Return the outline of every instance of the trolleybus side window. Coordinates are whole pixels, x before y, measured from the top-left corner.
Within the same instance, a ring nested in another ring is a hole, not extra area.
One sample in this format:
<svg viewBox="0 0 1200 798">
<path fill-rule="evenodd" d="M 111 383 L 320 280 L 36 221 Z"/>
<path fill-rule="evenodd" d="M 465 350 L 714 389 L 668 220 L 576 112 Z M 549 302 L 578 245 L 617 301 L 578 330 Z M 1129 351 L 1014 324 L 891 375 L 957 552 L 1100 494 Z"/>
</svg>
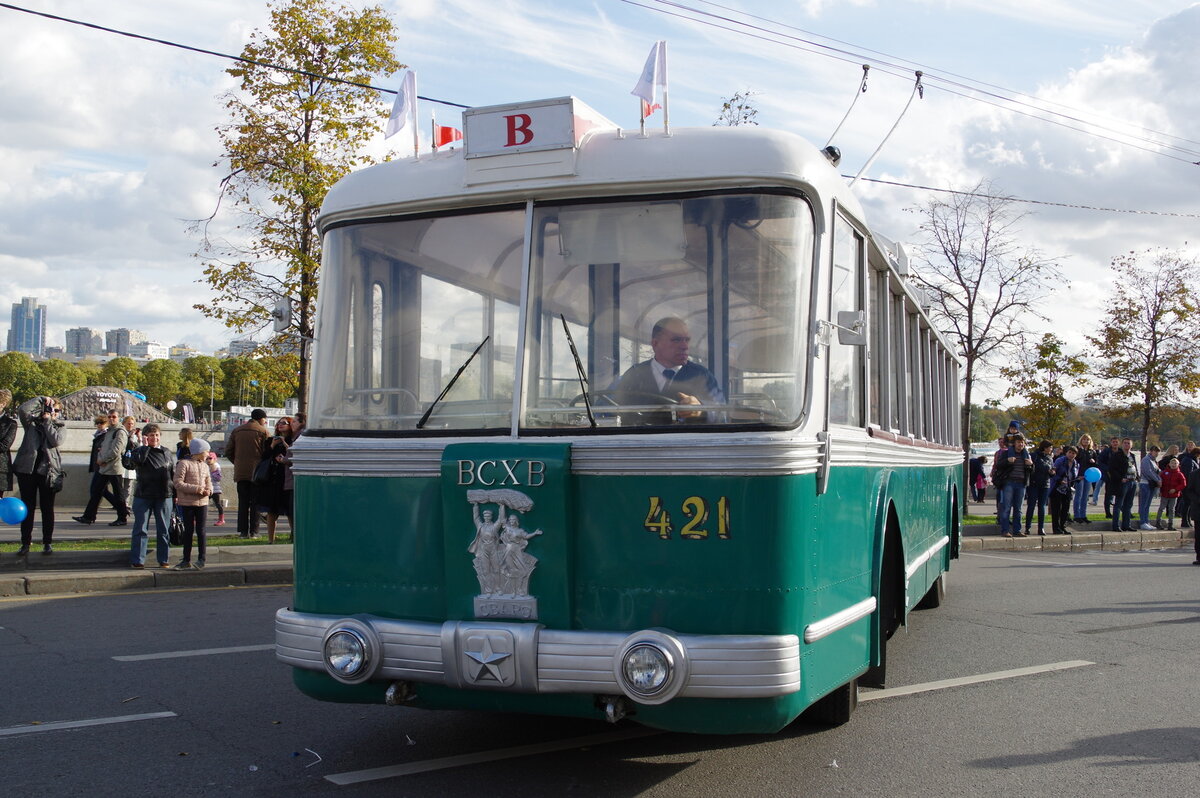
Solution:
<svg viewBox="0 0 1200 798">
<path fill-rule="evenodd" d="M 829 320 L 836 323 L 841 311 L 860 311 L 863 307 L 862 275 L 865 250 L 863 237 L 842 216 L 835 216 L 834 239 L 830 289 Z M 828 364 L 829 372 L 829 419 L 831 423 L 863 426 L 863 384 L 862 369 L 864 350 L 861 346 L 839 344 L 836 332 L 830 339 Z"/>
<path fill-rule="evenodd" d="M 867 354 L 869 365 L 869 413 L 868 422 L 880 428 L 888 428 L 892 403 L 894 399 L 891 395 L 892 384 L 889 378 L 888 350 L 889 332 L 887 317 L 890 296 L 888 284 L 888 270 L 884 268 L 871 268 L 869 275 L 869 322 L 871 338 Z"/>
</svg>

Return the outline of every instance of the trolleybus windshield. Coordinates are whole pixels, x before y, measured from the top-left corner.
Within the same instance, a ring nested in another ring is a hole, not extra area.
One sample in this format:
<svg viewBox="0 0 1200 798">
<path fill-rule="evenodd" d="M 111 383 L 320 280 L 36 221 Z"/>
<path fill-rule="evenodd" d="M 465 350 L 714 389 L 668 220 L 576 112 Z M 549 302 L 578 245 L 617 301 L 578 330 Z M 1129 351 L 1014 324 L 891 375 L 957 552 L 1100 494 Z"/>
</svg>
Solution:
<svg viewBox="0 0 1200 798">
<path fill-rule="evenodd" d="M 734 425 L 788 427 L 798 422 L 804 399 L 813 236 L 813 213 L 805 199 L 781 193 L 741 193 L 534 205 L 530 217 L 524 207 L 342 225 L 326 233 L 311 421 L 312 428 L 406 434 L 498 433 L 517 428 L 524 434 L 722 430 Z M 583 369 L 577 366 L 568 338 L 573 339 Z"/>
</svg>

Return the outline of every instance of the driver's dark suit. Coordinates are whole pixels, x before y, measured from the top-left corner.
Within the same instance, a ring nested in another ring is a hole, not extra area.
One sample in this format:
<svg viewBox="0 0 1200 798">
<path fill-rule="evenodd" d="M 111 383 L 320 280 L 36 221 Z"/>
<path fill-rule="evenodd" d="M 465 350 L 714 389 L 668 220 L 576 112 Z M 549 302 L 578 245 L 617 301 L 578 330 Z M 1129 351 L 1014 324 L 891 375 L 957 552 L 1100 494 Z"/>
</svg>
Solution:
<svg viewBox="0 0 1200 798">
<path fill-rule="evenodd" d="M 621 405 L 640 405 L 653 404 L 654 397 L 660 397 L 671 402 L 677 402 L 679 393 L 695 396 L 702 404 L 725 404 L 725 397 L 714 375 L 702 365 L 689 361 L 679 368 L 664 388 L 660 390 L 650 361 L 645 361 L 630 368 L 610 389 L 615 400 Z M 671 422 L 671 413 L 642 413 L 635 423 L 648 424 L 666 424 Z"/>
</svg>

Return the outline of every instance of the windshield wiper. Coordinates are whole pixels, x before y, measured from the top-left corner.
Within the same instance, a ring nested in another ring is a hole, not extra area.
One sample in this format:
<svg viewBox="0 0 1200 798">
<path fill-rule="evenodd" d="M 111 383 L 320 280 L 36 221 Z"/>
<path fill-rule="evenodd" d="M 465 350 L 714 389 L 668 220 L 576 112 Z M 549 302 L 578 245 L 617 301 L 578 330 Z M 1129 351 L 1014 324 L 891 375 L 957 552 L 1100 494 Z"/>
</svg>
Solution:
<svg viewBox="0 0 1200 798">
<path fill-rule="evenodd" d="M 560 312 L 560 318 L 574 362 L 589 423 L 592 428 L 598 427 L 593 413 L 588 395 L 588 381 L 564 315 Z"/>
<path fill-rule="evenodd" d="M 448 393 L 465 370 L 490 338 L 489 334 L 483 340 L 463 363 L 438 396 L 430 405 L 416 425 L 416 429 L 422 429 L 436 406 Z"/>
</svg>

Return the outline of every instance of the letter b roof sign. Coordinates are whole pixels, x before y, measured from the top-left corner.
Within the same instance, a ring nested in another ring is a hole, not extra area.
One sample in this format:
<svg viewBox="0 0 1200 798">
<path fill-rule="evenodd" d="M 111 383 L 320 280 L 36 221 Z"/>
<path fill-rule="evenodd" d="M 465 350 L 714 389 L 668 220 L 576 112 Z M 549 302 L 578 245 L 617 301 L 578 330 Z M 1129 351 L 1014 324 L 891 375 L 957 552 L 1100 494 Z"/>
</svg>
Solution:
<svg viewBox="0 0 1200 798">
<path fill-rule="evenodd" d="M 588 129 L 616 126 L 573 97 L 558 98 L 524 103 L 467 109 L 463 114 L 464 134 L 464 154 L 467 159 L 515 153 L 574 148 Z"/>
</svg>

